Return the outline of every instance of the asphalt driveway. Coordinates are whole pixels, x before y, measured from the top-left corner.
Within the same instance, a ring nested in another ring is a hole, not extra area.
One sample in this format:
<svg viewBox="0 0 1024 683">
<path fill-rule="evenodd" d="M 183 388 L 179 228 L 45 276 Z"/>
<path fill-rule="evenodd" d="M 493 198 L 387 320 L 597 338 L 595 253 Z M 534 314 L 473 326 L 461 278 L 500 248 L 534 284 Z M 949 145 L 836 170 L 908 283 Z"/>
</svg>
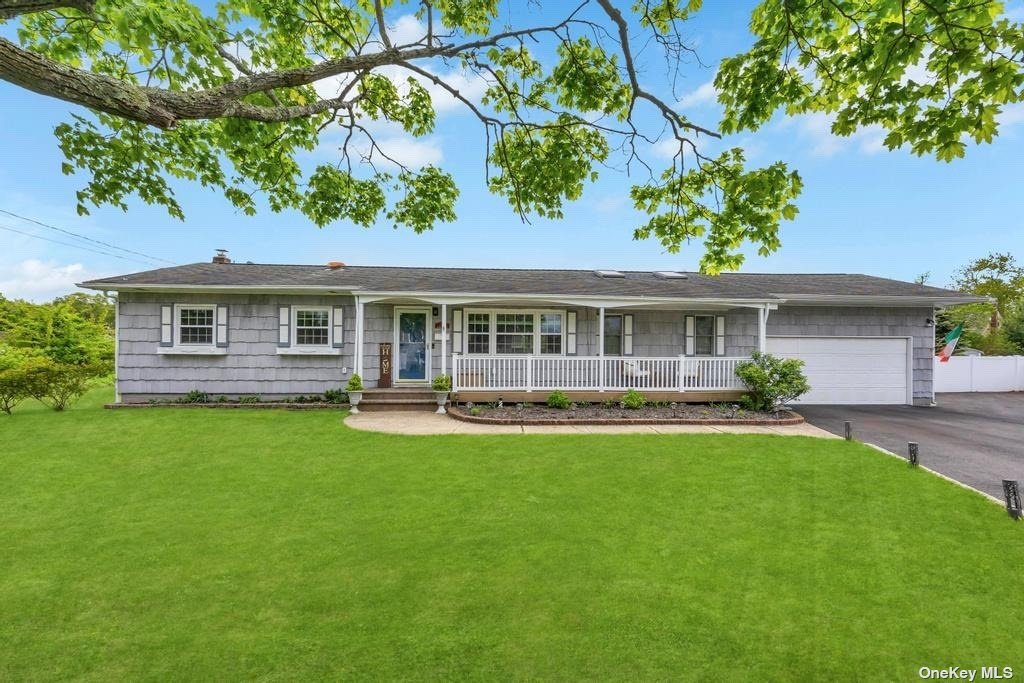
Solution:
<svg viewBox="0 0 1024 683">
<path fill-rule="evenodd" d="M 889 406 L 797 406 L 796 410 L 811 424 L 837 434 L 843 434 L 843 421 L 853 421 L 854 439 L 875 444 L 906 457 L 908 440 L 920 443 L 920 464 L 1002 499 L 1002 479 L 1016 479 L 1024 483 L 1024 392 L 1011 393 L 968 393 L 938 394 L 935 407 Z"/>
</svg>

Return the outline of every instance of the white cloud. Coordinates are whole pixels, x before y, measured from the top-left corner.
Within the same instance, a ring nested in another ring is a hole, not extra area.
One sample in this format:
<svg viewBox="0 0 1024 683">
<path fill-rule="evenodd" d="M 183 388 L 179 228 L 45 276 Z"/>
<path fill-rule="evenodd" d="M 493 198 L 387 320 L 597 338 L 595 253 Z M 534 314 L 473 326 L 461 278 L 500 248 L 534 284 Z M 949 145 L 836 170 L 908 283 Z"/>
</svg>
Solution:
<svg viewBox="0 0 1024 683">
<path fill-rule="evenodd" d="M 605 196 L 598 200 L 593 204 L 593 208 L 600 213 L 614 213 L 624 206 L 630 198 L 626 195 L 620 194 L 611 194 Z"/>
<path fill-rule="evenodd" d="M 17 263 L 0 266 L 0 294 L 8 298 L 21 298 L 36 301 L 44 301 L 76 290 L 75 283 L 90 278 L 89 274 L 81 263 L 61 265 L 52 260 L 46 261 L 35 259 L 28 259 Z"/>
<path fill-rule="evenodd" d="M 660 140 L 654 144 L 652 150 L 654 155 L 660 158 L 667 159 L 672 159 L 679 153 L 680 147 L 680 143 L 673 137 L 669 136 Z"/>
<path fill-rule="evenodd" d="M 393 81 L 401 96 L 408 92 L 408 78 L 412 77 L 426 89 L 438 114 L 443 114 L 465 106 L 444 88 L 429 78 L 395 65 L 386 65 L 372 71 L 382 75 Z M 486 80 L 476 73 L 458 68 L 445 71 L 440 71 L 418 61 L 417 66 L 435 76 L 470 101 L 477 101 L 482 96 L 488 85 Z M 392 44 L 403 45 L 413 43 L 423 38 L 426 33 L 426 26 L 412 14 L 406 14 L 397 18 L 388 31 Z M 335 97 L 351 79 L 351 75 L 342 75 L 320 80 L 313 85 L 320 98 Z M 371 44 L 370 52 L 379 50 L 379 46 L 375 47 Z"/>
<path fill-rule="evenodd" d="M 414 14 L 403 14 L 394 23 L 388 26 L 388 35 L 393 45 L 398 46 L 412 44 L 421 41 L 426 35 L 426 26 Z"/>
<path fill-rule="evenodd" d="M 387 137 L 376 140 L 378 147 L 389 157 L 395 161 L 411 168 L 419 168 L 428 164 L 439 165 L 443 159 L 443 151 L 438 140 L 434 138 L 418 139 L 405 135 Z M 375 163 L 381 161 L 376 154 L 374 158 Z"/>
<path fill-rule="evenodd" d="M 784 119 L 782 128 L 796 127 L 799 135 L 811 144 L 810 153 L 815 156 L 829 157 L 848 150 L 856 149 L 865 154 L 876 154 L 887 149 L 884 144 L 886 133 L 881 126 L 873 125 L 862 128 L 849 136 L 839 136 L 832 133 L 831 128 L 835 117 L 822 113 L 812 113 Z"/>
<path fill-rule="evenodd" d="M 678 105 L 681 108 L 687 108 L 700 106 L 716 102 L 717 96 L 717 92 L 712 81 L 708 81 L 691 92 L 686 94 L 679 100 Z"/>
</svg>

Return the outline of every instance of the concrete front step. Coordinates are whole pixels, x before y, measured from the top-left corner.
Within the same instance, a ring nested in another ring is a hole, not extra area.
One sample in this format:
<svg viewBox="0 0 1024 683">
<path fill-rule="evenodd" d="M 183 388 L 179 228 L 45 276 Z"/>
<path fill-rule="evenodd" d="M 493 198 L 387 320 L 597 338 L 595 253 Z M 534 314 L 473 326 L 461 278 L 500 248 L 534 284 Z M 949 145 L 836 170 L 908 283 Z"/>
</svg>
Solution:
<svg viewBox="0 0 1024 683">
<path fill-rule="evenodd" d="M 359 405 L 359 409 L 372 412 L 391 411 L 436 411 L 437 407 L 433 391 L 426 387 L 396 387 L 398 388 L 374 389 L 368 389 L 364 391 L 363 398 Z"/>
<path fill-rule="evenodd" d="M 359 403 L 358 407 L 361 412 L 404 411 L 429 412 L 433 412 L 437 410 L 436 402 L 432 398 L 428 401 L 399 399 L 379 400 L 370 400 L 365 398 Z"/>
</svg>

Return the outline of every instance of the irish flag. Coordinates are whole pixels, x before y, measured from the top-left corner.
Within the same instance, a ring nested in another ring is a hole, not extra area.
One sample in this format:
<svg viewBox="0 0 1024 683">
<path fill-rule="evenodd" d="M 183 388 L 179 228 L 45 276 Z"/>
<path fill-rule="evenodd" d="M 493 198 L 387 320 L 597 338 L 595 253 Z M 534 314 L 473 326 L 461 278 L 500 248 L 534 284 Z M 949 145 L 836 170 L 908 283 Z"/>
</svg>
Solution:
<svg viewBox="0 0 1024 683">
<path fill-rule="evenodd" d="M 944 347 L 938 355 L 940 362 L 948 362 L 956 347 L 963 330 L 963 325 L 962 323 L 948 333 L 944 339 L 945 343 Z"/>
</svg>

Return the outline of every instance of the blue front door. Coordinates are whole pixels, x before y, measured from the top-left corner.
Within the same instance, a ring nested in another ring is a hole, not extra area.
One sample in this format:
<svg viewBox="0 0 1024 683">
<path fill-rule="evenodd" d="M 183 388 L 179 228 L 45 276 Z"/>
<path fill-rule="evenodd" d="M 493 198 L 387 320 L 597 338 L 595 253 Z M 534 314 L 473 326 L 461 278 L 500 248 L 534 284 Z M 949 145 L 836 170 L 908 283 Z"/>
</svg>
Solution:
<svg viewBox="0 0 1024 683">
<path fill-rule="evenodd" d="M 398 310 L 396 317 L 397 341 L 397 361 L 395 365 L 397 376 L 397 381 L 427 381 L 428 345 L 428 310 Z"/>
</svg>

